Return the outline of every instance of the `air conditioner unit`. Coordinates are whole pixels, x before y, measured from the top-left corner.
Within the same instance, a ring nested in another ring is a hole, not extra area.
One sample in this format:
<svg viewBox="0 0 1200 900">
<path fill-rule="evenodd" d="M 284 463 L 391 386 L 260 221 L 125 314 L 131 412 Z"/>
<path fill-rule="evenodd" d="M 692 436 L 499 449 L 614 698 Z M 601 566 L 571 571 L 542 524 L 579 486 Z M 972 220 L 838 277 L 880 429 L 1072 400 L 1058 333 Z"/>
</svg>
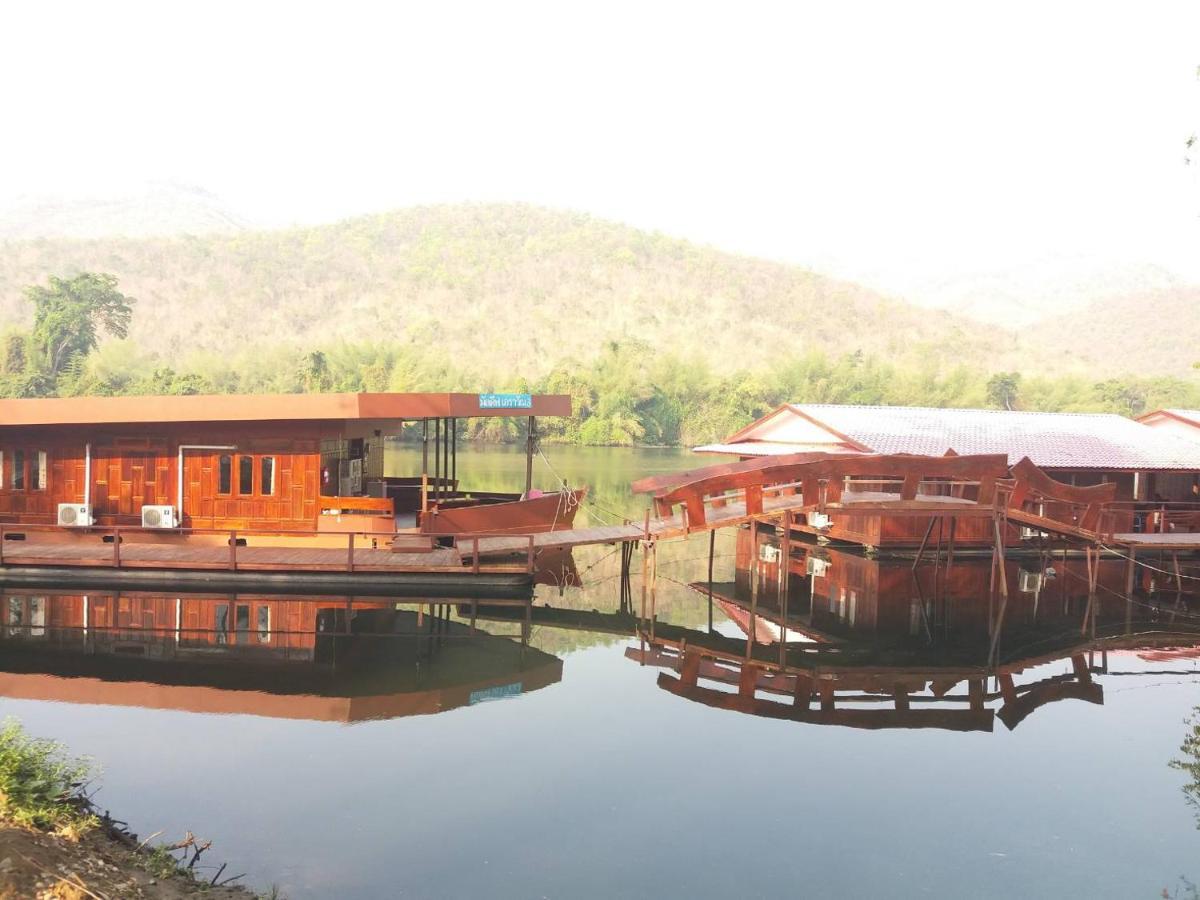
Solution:
<svg viewBox="0 0 1200 900">
<path fill-rule="evenodd" d="M 817 557 L 809 556 L 806 561 L 806 574 L 815 577 L 825 577 L 830 564 L 829 560 Z"/>
<path fill-rule="evenodd" d="M 821 530 L 829 528 L 832 523 L 830 516 L 826 514 L 818 512 L 812 512 L 807 515 L 807 524 L 811 527 Z"/>
<path fill-rule="evenodd" d="M 1019 569 L 1018 590 L 1022 593 L 1036 593 L 1043 586 L 1043 573 Z"/>
<path fill-rule="evenodd" d="M 169 505 L 143 505 L 141 511 L 141 523 L 143 528 L 154 529 L 171 529 L 179 526 L 175 508 Z"/>
<path fill-rule="evenodd" d="M 90 526 L 92 522 L 90 507 L 85 504 L 64 503 L 57 506 L 57 522 L 59 526 L 74 527 Z"/>
<path fill-rule="evenodd" d="M 781 557 L 781 551 L 779 547 L 773 545 L 765 544 L 760 547 L 760 558 L 763 562 L 770 563 L 777 563 Z"/>
<path fill-rule="evenodd" d="M 1043 531 L 1025 526 L 1020 528 L 1020 536 L 1021 540 L 1032 540 L 1044 538 L 1048 538 L 1048 534 Z"/>
</svg>

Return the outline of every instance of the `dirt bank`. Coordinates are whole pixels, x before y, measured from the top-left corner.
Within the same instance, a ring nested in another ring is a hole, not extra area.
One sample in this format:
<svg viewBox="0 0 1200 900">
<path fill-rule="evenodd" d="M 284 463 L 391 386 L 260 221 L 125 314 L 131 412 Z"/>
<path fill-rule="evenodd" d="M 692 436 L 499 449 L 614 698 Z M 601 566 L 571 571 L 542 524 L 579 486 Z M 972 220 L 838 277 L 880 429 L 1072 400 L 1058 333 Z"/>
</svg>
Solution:
<svg viewBox="0 0 1200 900">
<path fill-rule="evenodd" d="M 102 827 L 93 828 L 76 840 L 0 821 L 0 900 L 25 900 L 29 898 L 57 898 L 61 900 L 148 898 L 167 900 L 200 895 L 217 900 L 247 900 L 254 895 L 237 887 L 211 887 L 169 870 L 171 865 L 162 851 L 156 854 L 114 837 Z M 225 872 L 222 878 L 238 873 Z"/>
</svg>

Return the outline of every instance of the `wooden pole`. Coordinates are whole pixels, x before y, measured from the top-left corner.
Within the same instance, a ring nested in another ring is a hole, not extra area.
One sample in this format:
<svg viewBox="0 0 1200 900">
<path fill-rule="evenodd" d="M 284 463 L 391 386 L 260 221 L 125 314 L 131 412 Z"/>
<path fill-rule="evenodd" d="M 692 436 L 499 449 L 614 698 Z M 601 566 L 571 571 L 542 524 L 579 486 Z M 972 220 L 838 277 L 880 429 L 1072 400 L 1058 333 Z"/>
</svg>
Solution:
<svg viewBox="0 0 1200 900">
<path fill-rule="evenodd" d="M 749 624 L 747 632 L 746 655 L 747 660 L 751 659 L 756 632 L 757 604 L 760 576 L 759 549 L 759 536 L 757 524 L 757 520 L 751 518 L 750 525 L 752 532 L 752 565 L 750 573 L 751 589 Z"/>
<path fill-rule="evenodd" d="M 536 417 L 529 416 L 527 422 L 526 459 L 526 479 L 525 492 L 527 496 L 532 489 L 533 465 L 533 460 L 536 444 Z"/>
<path fill-rule="evenodd" d="M 427 482 L 428 468 L 428 437 L 429 439 L 428 419 L 426 418 L 422 420 L 422 467 L 421 471 L 423 483 Z"/>
<path fill-rule="evenodd" d="M 787 632 L 790 592 L 790 556 L 791 512 L 785 512 L 781 518 L 782 528 L 780 555 L 780 563 L 782 567 L 780 583 L 780 596 L 778 605 L 780 609 L 780 665 L 786 665 Z"/>
<path fill-rule="evenodd" d="M 650 599 L 651 604 L 650 617 L 650 635 L 652 641 L 655 636 L 656 607 L 657 591 L 657 576 L 658 572 L 657 557 L 657 540 L 651 544 L 651 576 Z"/>
<path fill-rule="evenodd" d="M 713 629 L 713 601 L 714 579 L 714 563 L 715 549 L 716 529 L 712 529 L 710 532 L 707 576 L 708 594 L 708 631 L 711 633 Z"/>
</svg>

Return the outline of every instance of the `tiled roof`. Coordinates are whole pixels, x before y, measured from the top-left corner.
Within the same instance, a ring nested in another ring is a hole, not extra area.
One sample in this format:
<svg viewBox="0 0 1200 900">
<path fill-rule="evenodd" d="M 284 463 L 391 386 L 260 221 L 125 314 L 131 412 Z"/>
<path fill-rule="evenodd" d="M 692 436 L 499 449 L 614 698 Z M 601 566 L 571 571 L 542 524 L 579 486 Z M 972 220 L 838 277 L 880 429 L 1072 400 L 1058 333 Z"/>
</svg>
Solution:
<svg viewBox="0 0 1200 900">
<path fill-rule="evenodd" d="M 840 443 L 814 443 L 810 444 L 747 440 L 734 443 L 720 443 L 701 446 L 693 448 L 694 452 L 749 456 L 779 456 L 810 452 L 827 453 L 855 453 L 854 449 Z"/>
<path fill-rule="evenodd" d="M 951 449 L 960 455 L 1006 453 L 1013 464 L 1026 455 L 1038 466 L 1053 468 L 1083 468 L 1140 470 L 1173 469 L 1200 470 L 1200 444 L 1116 415 L 903 407 L 794 404 L 790 408 L 880 454 L 906 453 L 941 456 Z M 753 433 L 743 433 L 745 439 L 753 440 Z"/>
<path fill-rule="evenodd" d="M 1200 410 L 1178 409 L 1165 409 L 1164 412 L 1181 419 L 1187 420 L 1189 424 L 1200 427 Z"/>
</svg>

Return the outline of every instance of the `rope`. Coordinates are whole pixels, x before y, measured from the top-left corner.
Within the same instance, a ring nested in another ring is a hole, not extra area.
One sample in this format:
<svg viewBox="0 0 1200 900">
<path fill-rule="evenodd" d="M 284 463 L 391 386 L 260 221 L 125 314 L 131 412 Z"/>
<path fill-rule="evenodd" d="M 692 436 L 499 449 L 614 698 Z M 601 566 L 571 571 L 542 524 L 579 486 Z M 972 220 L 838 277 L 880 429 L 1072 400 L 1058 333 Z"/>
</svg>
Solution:
<svg viewBox="0 0 1200 900">
<path fill-rule="evenodd" d="M 568 501 L 578 505 L 578 501 L 573 501 L 574 495 L 570 489 L 567 481 L 556 469 L 539 444 L 536 449 L 539 456 L 559 485 L 560 494 L 569 494 L 572 499 Z M 600 510 L 620 521 L 624 521 L 629 518 L 618 512 L 603 506 L 589 493 L 584 498 L 583 502 L 590 507 L 603 524 L 608 525 L 615 524 L 598 513 Z M 568 511 L 572 507 L 568 506 Z"/>
<path fill-rule="evenodd" d="M 1124 554 L 1117 550 L 1102 544 L 1097 545 L 1103 550 L 1135 564 L 1156 572 L 1175 578 L 1176 574 L 1174 571 L 1166 570 L 1138 560 L 1135 557 Z M 1200 576 L 1185 575 L 1181 571 L 1178 577 L 1186 579 L 1200 581 Z"/>
</svg>

